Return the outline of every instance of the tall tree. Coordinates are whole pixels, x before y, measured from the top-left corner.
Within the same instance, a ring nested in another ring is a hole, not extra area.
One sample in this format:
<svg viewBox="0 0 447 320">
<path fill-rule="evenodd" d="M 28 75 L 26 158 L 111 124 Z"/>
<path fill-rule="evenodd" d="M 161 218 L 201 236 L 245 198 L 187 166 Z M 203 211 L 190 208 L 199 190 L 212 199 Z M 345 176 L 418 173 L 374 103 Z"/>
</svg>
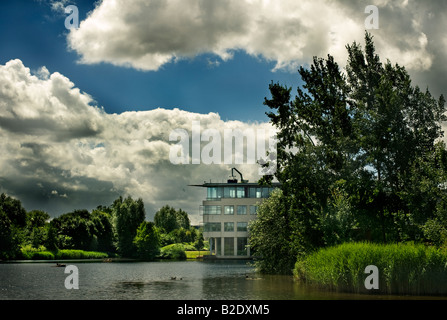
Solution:
<svg viewBox="0 0 447 320">
<path fill-rule="evenodd" d="M 47 236 L 47 224 L 50 219 L 50 217 L 48 213 L 38 210 L 34 210 L 27 213 L 25 233 L 26 241 L 32 245 L 33 247 L 37 248 L 41 245 L 43 245 Z"/>
<path fill-rule="evenodd" d="M 92 246 L 94 238 L 94 226 L 91 220 L 90 213 L 86 209 L 82 210 L 74 210 L 73 212 L 65 213 L 50 221 L 51 226 L 57 230 L 58 236 L 58 240 L 57 247 L 61 249 L 67 248 L 68 249 L 73 249 L 88 250 L 92 249 Z"/>
<path fill-rule="evenodd" d="M 143 221 L 140 225 L 137 230 L 136 235 L 133 241 L 137 249 L 138 257 L 145 260 L 151 260 L 155 258 L 159 254 L 160 244 L 160 240 L 158 231 L 153 222 Z"/>
<path fill-rule="evenodd" d="M 102 211 L 99 209 L 95 209 L 91 214 L 91 220 L 93 224 L 94 228 L 94 234 L 96 241 L 96 248 L 93 249 L 104 252 L 111 252 L 115 251 L 114 242 L 114 235 L 113 231 L 112 218 L 108 211 Z"/>
<path fill-rule="evenodd" d="M 117 246 L 118 250 L 123 256 L 132 257 L 136 255 L 136 248 L 133 242 L 136 235 L 137 229 L 144 220 L 145 218 L 145 213 L 144 204 L 141 198 L 135 201 L 130 196 L 123 200 L 122 197 L 114 201 L 113 208 L 113 217 L 114 225 L 117 236 Z"/>
<path fill-rule="evenodd" d="M 270 84 L 271 97 L 263 103 L 271 109 L 267 114 L 278 131 L 276 178 L 282 183 L 283 201 L 289 207 L 283 211 L 284 229 L 293 245 L 309 250 L 320 247 L 341 238 L 329 236 L 325 232 L 336 232 L 343 238 L 366 238 L 377 241 L 398 240 L 394 231 L 400 213 L 413 214 L 409 205 L 410 184 L 415 178 L 414 167 L 434 151 L 436 140 L 442 137 L 441 123 L 446 120 L 445 98 L 434 99 L 429 92 L 412 85 L 410 77 L 404 67 L 381 61 L 375 50 L 372 36 L 366 32 L 364 50 L 357 42 L 347 46 L 348 58 L 345 73 L 330 55 L 325 59 L 315 57 L 310 68 L 300 67 L 299 73 L 304 83 L 302 88 L 298 88 L 296 97 L 291 100 L 291 89 L 276 83 Z M 330 226 L 327 221 L 334 218 L 337 224 Z M 342 230 L 355 227 L 357 231 Z M 347 207 L 354 215 L 346 214 Z"/>
<path fill-rule="evenodd" d="M 17 255 L 20 249 L 20 245 L 23 240 L 23 233 L 22 229 L 26 226 L 26 211 L 19 200 L 13 198 L 3 193 L 0 196 L 0 258 L 7 258 L 5 259 L 13 258 Z"/>
<path fill-rule="evenodd" d="M 176 210 L 168 205 L 165 205 L 157 211 L 154 217 L 154 222 L 157 227 L 165 233 L 169 233 L 176 229 L 182 228 L 187 230 L 190 229 L 190 220 L 188 214 L 184 211 L 182 209 Z"/>
</svg>

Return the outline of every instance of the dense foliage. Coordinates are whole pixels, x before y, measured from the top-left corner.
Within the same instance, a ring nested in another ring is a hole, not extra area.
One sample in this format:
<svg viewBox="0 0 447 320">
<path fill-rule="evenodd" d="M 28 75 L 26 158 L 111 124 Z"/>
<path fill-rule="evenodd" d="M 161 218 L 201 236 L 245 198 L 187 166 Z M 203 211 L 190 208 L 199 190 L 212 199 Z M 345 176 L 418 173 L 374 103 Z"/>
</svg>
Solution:
<svg viewBox="0 0 447 320">
<path fill-rule="evenodd" d="M 166 206 L 156 213 L 157 221 L 169 221 L 173 213 L 175 221 L 166 231 L 166 225 L 157 225 L 153 222 L 145 221 L 146 213 L 142 199 L 135 200 L 130 197 L 125 198 L 119 197 L 109 206 L 99 206 L 90 212 L 86 210 L 76 210 L 72 212 L 64 213 L 53 219 L 46 212 L 35 210 L 27 212 L 22 206 L 21 201 L 3 194 L 0 197 L 0 259 L 70 259 L 101 258 L 117 255 L 121 257 L 150 260 L 161 257 L 165 258 L 171 255 L 161 253 L 161 248 L 170 244 L 183 243 L 182 250 L 201 250 L 204 246 L 202 231 L 191 226 L 189 218 L 187 213 L 181 209 L 177 210 Z"/>
<path fill-rule="evenodd" d="M 291 89 L 276 83 L 270 85 L 271 99 L 266 98 L 265 103 L 272 111 L 267 113 L 278 132 L 276 178 L 282 185 L 282 193 L 266 201 L 265 217 L 260 216 L 251 229 L 265 231 L 260 233 L 252 232 L 250 241 L 254 251 L 262 258 L 257 265 L 265 272 L 291 273 L 296 256 L 345 242 L 366 240 L 381 243 L 413 241 L 442 245 L 447 241 L 447 199 L 445 190 L 446 182 L 447 150 L 441 139 L 443 135 L 441 122 L 446 120 L 444 96 L 436 100 L 428 91 L 412 85 L 410 77 L 404 67 L 381 61 L 376 53 L 372 37 L 366 33 L 364 50 L 357 42 L 347 46 L 348 58 L 345 70 L 341 69 L 330 55 L 325 59 L 315 57 L 310 68 L 300 67 L 299 72 L 304 84 L 298 89 L 295 99 L 291 100 Z M 268 223 L 281 223 L 281 232 L 269 228 Z M 272 243 L 271 248 L 279 248 L 278 254 L 271 254 L 271 249 L 263 243 Z M 265 183 L 274 177 L 266 177 Z M 277 218 L 282 222 L 270 222 Z"/>
</svg>

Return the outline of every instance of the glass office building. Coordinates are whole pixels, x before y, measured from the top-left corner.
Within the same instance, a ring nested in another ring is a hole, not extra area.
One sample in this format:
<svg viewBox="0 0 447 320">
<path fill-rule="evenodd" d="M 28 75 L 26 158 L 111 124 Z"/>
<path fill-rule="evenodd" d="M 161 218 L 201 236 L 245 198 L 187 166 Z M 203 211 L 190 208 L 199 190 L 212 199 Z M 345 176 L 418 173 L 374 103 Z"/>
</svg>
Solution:
<svg viewBox="0 0 447 320">
<path fill-rule="evenodd" d="M 271 187 L 267 187 L 261 186 L 257 183 L 250 183 L 244 180 L 242 182 L 232 179 L 225 183 L 206 183 L 194 186 L 203 187 L 207 189 L 207 196 L 200 207 L 200 212 L 203 218 L 203 233 L 205 241 L 209 241 L 211 253 L 219 258 L 246 258 L 251 256 L 248 244 L 248 225 L 251 220 L 256 219 L 258 206 L 262 200 L 268 197 L 275 187 L 279 187 L 279 184 L 275 184 Z"/>
</svg>

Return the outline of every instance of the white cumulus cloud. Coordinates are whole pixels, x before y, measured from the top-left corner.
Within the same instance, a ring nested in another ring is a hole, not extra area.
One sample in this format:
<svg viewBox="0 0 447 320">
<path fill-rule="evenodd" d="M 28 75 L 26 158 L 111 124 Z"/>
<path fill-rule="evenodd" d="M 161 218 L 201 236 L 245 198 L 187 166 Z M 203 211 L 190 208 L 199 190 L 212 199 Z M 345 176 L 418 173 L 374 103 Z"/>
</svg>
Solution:
<svg viewBox="0 0 447 320">
<path fill-rule="evenodd" d="M 34 74 L 18 58 L 0 66 L 0 146 L 2 153 L 0 160 L 0 191 L 20 198 L 29 209 L 45 209 L 56 215 L 77 208 L 93 208 L 99 205 L 108 205 L 120 195 L 144 198 L 149 219 L 162 206 L 166 204 L 186 210 L 193 215 L 198 213 L 204 191 L 187 185 L 201 183 L 205 180 L 223 181 L 227 178 L 233 165 L 216 164 L 174 165 L 169 157 L 171 147 L 178 141 L 169 141 L 169 134 L 176 129 L 184 129 L 191 135 L 193 121 L 200 121 L 201 131 L 211 128 L 223 133 L 225 129 L 272 129 L 268 123 L 245 123 L 237 121 L 224 122 L 216 113 L 202 114 L 192 113 L 176 109 L 172 110 L 160 109 L 136 112 L 125 112 L 121 114 L 108 114 L 98 107 L 88 94 L 79 90 L 68 78 L 57 72 L 52 73 L 43 67 Z M 243 164 L 237 166 L 251 182 L 259 179 L 258 165 Z"/>
<path fill-rule="evenodd" d="M 433 31 L 445 29 L 446 24 L 441 10 L 445 6 L 437 1 L 424 1 L 424 7 L 417 1 L 378 1 L 312 0 L 283 0 L 277 1 L 259 0 L 102 0 L 81 24 L 79 29 L 70 31 L 68 38 L 69 47 L 79 53 L 81 62 L 89 64 L 103 62 L 145 70 L 157 70 L 164 65 L 185 58 L 191 58 L 204 53 L 213 54 L 223 60 L 231 59 L 236 50 L 241 50 L 253 56 L 276 62 L 276 69 L 289 69 L 296 70 L 296 66 L 311 62 L 312 56 L 334 55 L 342 65 L 346 60 L 346 44 L 363 41 L 366 15 L 364 11 L 367 5 L 375 4 L 379 10 L 380 30 L 372 30 L 379 45 L 379 51 L 394 62 L 401 62 L 409 68 L 420 71 L 430 69 L 434 59 Z M 436 26 L 426 27 L 430 22 Z"/>
</svg>

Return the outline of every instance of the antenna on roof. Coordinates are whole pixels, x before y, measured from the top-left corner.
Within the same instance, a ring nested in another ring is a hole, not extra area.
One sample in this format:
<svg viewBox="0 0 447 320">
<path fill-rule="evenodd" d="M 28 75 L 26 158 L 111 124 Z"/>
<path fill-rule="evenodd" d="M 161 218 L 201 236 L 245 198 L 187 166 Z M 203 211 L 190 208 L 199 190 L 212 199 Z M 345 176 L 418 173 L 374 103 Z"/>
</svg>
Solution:
<svg viewBox="0 0 447 320">
<path fill-rule="evenodd" d="M 239 181 L 235 178 L 234 173 L 235 170 L 240 175 L 241 179 L 241 183 L 248 183 L 248 180 L 244 180 L 243 177 L 242 173 L 238 170 L 236 168 L 232 168 L 231 175 L 231 179 L 228 180 L 228 183 L 236 183 Z"/>
</svg>

